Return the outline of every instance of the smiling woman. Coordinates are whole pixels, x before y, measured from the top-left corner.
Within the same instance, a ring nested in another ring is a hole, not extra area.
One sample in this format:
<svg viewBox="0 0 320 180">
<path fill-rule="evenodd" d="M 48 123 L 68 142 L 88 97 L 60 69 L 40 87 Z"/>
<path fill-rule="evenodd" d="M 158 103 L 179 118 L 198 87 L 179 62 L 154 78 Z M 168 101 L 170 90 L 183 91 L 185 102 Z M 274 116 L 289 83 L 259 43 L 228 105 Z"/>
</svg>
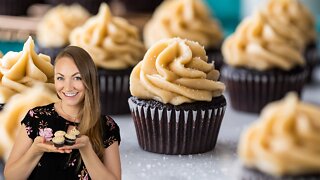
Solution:
<svg viewBox="0 0 320 180">
<path fill-rule="evenodd" d="M 4 172 L 5 179 L 42 179 L 45 177 L 51 177 L 55 179 L 95 179 L 99 178 L 106 179 L 121 179 L 121 170 L 119 150 L 120 136 L 120 131 L 118 126 L 110 116 L 102 116 L 100 111 L 99 88 L 96 66 L 90 56 L 84 49 L 74 46 L 69 46 L 59 53 L 55 61 L 54 72 L 54 79 L 55 89 L 60 101 L 31 109 L 26 115 L 20 124 L 22 124 L 17 136 L 18 141 L 16 141 L 5 167 Z M 73 143 L 66 144 L 57 147 L 52 144 L 52 139 L 56 131 L 66 131 L 65 140 L 70 139 L 75 128 L 80 132 L 80 135 L 72 139 Z"/>
</svg>

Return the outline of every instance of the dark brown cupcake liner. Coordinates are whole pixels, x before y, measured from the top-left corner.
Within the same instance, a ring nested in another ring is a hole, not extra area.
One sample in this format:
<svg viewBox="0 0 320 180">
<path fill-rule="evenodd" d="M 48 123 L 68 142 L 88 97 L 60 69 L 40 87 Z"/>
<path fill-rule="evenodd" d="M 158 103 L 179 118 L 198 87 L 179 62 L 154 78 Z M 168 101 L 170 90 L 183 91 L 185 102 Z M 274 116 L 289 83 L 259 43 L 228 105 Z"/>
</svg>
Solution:
<svg viewBox="0 0 320 180">
<path fill-rule="evenodd" d="M 149 12 L 153 12 L 156 8 L 157 7 L 161 4 L 163 0 L 134 0 L 136 1 L 128 0 L 120 0 L 120 1 L 123 5 L 127 11 L 132 12 L 143 12 L 141 13 Z"/>
<path fill-rule="evenodd" d="M 51 60 L 51 64 L 54 64 L 56 56 L 61 52 L 59 51 L 61 51 L 66 47 L 60 47 L 56 48 L 52 47 L 49 48 L 45 47 L 41 47 L 40 45 L 36 44 L 35 47 L 35 51 L 38 53 L 40 53 L 50 56 Z"/>
<path fill-rule="evenodd" d="M 132 68 L 130 68 L 122 70 L 104 69 L 98 68 L 99 81 L 100 85 L 100 92 L 101 110 L 102 114 L 109 115 L 129 114 L 130 112 L 127 99 L 131 96 L 129 89 L 129 77 L 132 70 Z"/>
<path fill-rule="evenodd" d="M 84 7 L 86 9 L 92 14 L 94 15 L 97 14 L 101 3 L 105 2 L 108 3 L 112 1 L 110 0 L 45 0 L 46 3 L 53 5 L 56 5 L 54 6 L 61 4 L 71 5 L 72 4 L 77 3 Z"/>
<path fill-rule="evenodd" d="M 244 167 L 242 167 L 241 170 L 240 174 L 241 180 L 316 180 L 320 179 L 320 174 L 315 174 L 297 175 L 287 175 L 279 177 L 276 177 L 262 172 L 256 169 Z"/>
<path fill-rule="evenodd" d="M 304 51 L 304 55 L 306 62 L 307 70 L 307 82 L 312 82 L 313 78 L 313 73 L 316 66 L 320 64 L 320 55 L 317 49 L 317 47 L 315 43 L 310 43 L 306 48 L 305 53 Z"/>
<path fill-rule="evenodd" d="M 219 72 L 221 68 L 224 63 L 222 54 L 220 49 L 207 49 L 206 51 L 208 58 L 208 63 L 210 63 L 214 61 L 215 69 L 219 70 Z"/>
<path fill-rule="evenodd" d="M 210 102 L 199 102 L 188 104 L 187 103 L 177 106 L 166 104 L 152 100 L 140 100 L 135 97 L 129 97 L 129 105 L 135 126 L 137 138 L 140 146 L 143 150 L 156 153 L 173 155 L 178 154 L 191 154 L 207 152 L 211 150 L 215 147 L 222 120 L 225 112 L 226 101 L 223 95 L 219 97 L 215 98 Z"/>
<path fill-rule="evenodd" d="M 32 4 L 36 2 L 35 0 L 18 0 L 20 1 L 14 0 L 0 0 L 0 15 L 8 15 L 17 16 L 26 15 L 28 7 L 32 5 Z"/>
<path fill-rule="evenodd" d="M 305 83 L 307 72 L 306 68 L 298 67 L 292 70 L 287 72 L 279 69 L 270 70 L 262 72 L 250 69 L 242 68 L 235 68 L 225 64 L 222 68 L 221 75 L 222 81 L 224 81 L 230 96 L 231 106 L 236 110 L 248 112 L 259 113 L 264 106 L 270 102 L 283 98 L 288 92 L 293 91 L 297 92 L 300 95 L 303 87 Z"/>
</svg>

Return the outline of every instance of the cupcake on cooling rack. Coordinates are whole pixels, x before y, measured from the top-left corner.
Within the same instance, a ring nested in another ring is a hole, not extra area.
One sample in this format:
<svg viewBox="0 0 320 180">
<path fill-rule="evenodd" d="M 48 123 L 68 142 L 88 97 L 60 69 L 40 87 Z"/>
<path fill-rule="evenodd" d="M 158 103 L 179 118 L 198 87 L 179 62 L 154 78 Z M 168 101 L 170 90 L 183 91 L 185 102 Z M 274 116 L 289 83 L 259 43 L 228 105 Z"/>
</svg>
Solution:
<svg viewBox="0 0 320 180">
<path fill-rule="evenodd" d="M 133 66 L 137 64 L 143 57 L 145 50 L 144 46 L 139 36 L 138 29 L 134 26 L 130 25 L 125 19 L 112 16 L 111 12 L 107 4 L 103 3 L 100 8 L 99 13 L 95 16 L 91 18 L 82 26 L 77 28 L 71 33 L 70 38 L 71 45 L 75 45 L 83 48 L 90 54 L 98 68 L 100 87 L 100 96 L 102 111 L 103 114 L 129 114 L 129 109 L 127 101 L 130 95 L 129 88 L 129 76 L 132 70 Z"/>
<path fill-rule="evenodd" d="M 221 123 L 224 115 L 226 104 L 226 100 L 222 94 L 225 88 L 224 84 L 218 81 L 219 75 L 219 71 L 215 70 L 213 64 L 209 63 L 204 48 L 198 43 L 193 41 L 177 38 L 161 40 L 153 45 L 146 53 L 143 60 L 135 66 L 130 76 L 130 90 L 132 95 L 129 99 L 129 104 L 134 122 L 139 144 L 141 148 L 147 151 L 166 154 L 187 154 L 202 153 L 213 149 L 216 143 Z"/>
<path fill-rule="evenodd" d="M 289 43 L 286 39 L 279 35 L 275 30 L 270 27 L 268 19 L 264 14 L 257 12 L 257 13 L 243 20 L 234 33 L 225 40 L 222 48 L 224 59 L 226 65 L 222 67 L 221 75 L 227 87 L 230 97 L 231 104 L 234 109 L 249 112 L 253 112 L 258 113 L 269 102 L 280 99 L 289 91 L 297 91 L 300 95 L 305 82 L 307 72 L 304 59 L 300 51 Z"/>
<path fill-rule="evenodd" d="M 187 39 L 198 42 L 205 47 L 208 57 L 208 61 L 210 62 L 214 61 L 215 67 L 219 70 L 223 62 L 223 61 L 220 49 L 221 44 L 223 40 L 223 33 L 217 21 L 212 18 L 209 12 L 209 9 L 207 8 L 202 0 L 172 0 L 168 1 L 165 1 L 157 8 L 152 17 L 150 21 L 146 23 L 143 32 L 143 36 L 146 47 L 150 47 L 156 42 L 161 39 L 178 37 Z"/>
<path fill-rule="evenodd" d="M 239 156 L 242 164 L 241 175 L 241 180 L 279 180 L 311 180 L 320 179 L 320 151 L 319 147 L 320 137 L 320 123 L 318 118 L 320 117 L 320 107 L 310 104 L 300 102 L 296 94 L 290 93 L 282 101 L 274 102 L 264 108 L 258 121 L 255 122 L 244 131 L 241 137 L 238 148 Z"/>
<path fill-rule="evenodd" d="M 47 3 L 53 5 L 59 5 L 64 4 L 69 5 L 77 3 L 81 5 L 81 6 L 87 10 L 92 14 L 96 14 L 98 11 L 99 7 L 101 3 L 105 2 L 107 3 L 111 1 L 112 0 L 43 0 Z"/>
<path fill-rule="evenodd" d="M 41 53 L 51 56 L 51 62 L 53 63 L 58 53 L 69 44 L 69 35 L 72 30 L 76 27 L 83 24 L 90 16 L 88 12 L 83 8 L 79 5 L 76 4 L 68 6 L 64 5 L 60 5 L 49 10 L 41 20 L 38 25 L 36 34 L 37 40 L 36 52 Z"/>
<path fill-rule="evenodd" d="M 303 5 L 303 3 L 298 0 L 269 0 L 267 4 L 263 10 L 262 8 L 262 13 L 264 13 L 270 26 L 274 31 L 287 40 L 287 43 L 292 44 L 298 48 L 304 55 L 308 72 L 307 80 L 310 81 L 312 80 L 312 75 L 314 67 L 320 62 L 320 57 L 317 51 L 317 45 L 316 26 L 315 19 L 307 7 Z"/>
</svg>

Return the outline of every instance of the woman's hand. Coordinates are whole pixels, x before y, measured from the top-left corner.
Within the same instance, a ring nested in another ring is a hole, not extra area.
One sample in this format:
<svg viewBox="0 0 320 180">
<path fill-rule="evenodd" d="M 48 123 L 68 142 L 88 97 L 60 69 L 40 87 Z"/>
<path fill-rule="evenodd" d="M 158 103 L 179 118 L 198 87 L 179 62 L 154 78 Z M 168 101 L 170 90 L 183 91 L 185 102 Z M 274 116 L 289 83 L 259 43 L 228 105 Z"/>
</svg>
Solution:
<svg viewBox="0 0 320 180">
<path fill-rule="evenodd" d="M 91 146 L 91 144 L 88 136 L 84 135 L 81 135 L 78 139 L 77 137 L 75 144 L 71 146 L 66 146 L 66 145 L 62 147 L 59 148 L 59 150 L 63 150 L 67 151 L 65 150 L 80 149 L 78 150 L 84 149 Z"/>
<path fill-rule="evenodd" d="M 45 152 L 63 153 L 69 153 L 73 151 L 70 149 L 60 149 L 54 146 L 52 142 L 51 141 L 47 142 L 44 137 L 39 136 L 35 138 L 33 143 L 32 146 L 33 150 L 38 154 L 43 154 Z"/>
</svg>

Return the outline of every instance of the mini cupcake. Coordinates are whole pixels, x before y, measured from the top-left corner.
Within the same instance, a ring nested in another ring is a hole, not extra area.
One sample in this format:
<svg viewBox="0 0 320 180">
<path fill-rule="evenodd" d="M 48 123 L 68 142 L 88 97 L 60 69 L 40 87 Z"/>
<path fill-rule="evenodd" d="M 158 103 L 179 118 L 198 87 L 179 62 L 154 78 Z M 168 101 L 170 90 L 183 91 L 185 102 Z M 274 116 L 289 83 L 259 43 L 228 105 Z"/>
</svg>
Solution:
<svg viewBox="0 0 320 180">
<path fill-rule="evenodd" d="M 65 140 L 65 143 L 63 144 L 70 146 L 74 145 L 76 140 L 76 136 L 73 134 L 67 133 L 69 134 L 65 134 L 64 136 Z"/>
<path fill-rule="evenodd" d="M 126 114 L 130 113 L 127 101 L 130 95 L 129 88 L 129 76 L 134 65 L 136 65 L 143 57 L 145 50 L 144 46 L 139 36 L 137 28 L 129 24 L 125 19 L 118 17 L 113 17 L 107 4 L 103 3 L 100 8 L 99 13 L 95 16 L 91 18 L 81 27 L 76 28 L 70 35 L 70 40 L 71 44 L 84 48 L 92 57 L 98 68 L 100 87 L 100 96 L 102 112 L 104 114 Z"/>
<path fill-rule="evenodd" d="M 54 134 L 55 137 L 62 137 L 67 133 L 64 131 L 58 130 L 60 131 L 56 131 Z"/>
<path fill-rule="evenodd" d="M 80 131 L 75 128 L 74 128 L 70 130 L 70 134 L 74 135 L 75 137 L 76 135 L 76 138 L 80 137 Z"/>
<path fill-rule="evenodd" d="M 249 126 L 243 133 L 240 139 L 238 149 L 238 153 L 243 166 L 241 173 L 241 179 L 246 180 L 251 180 L 255 179 L 264 180 L 280 179 L 285 180 L 293 180 L 297 179 L 310 180 L 320 179 L 320 150 L 318 145 L 320 141 L 320 127 L 318 117 L 320 117 L 320 107 L 310 104 L 300 102 L 296 94 L 290 93 L 283 100 L 271 103 L 264 108 L 258 121 Z"/>
<path fill-rule="evenodd" d="M 262 108 L 269 102 L 280 99 L 289 91 L 295 91 L 300 94 L 304 85 L 307 73 L 304 59 L 300 51 L 289 43 L 286 39 L 279 35 L 274 29 L 270 28 L 269 22 L 263 13 L 258 12 L 246 19 L 238 26 L 235 33 L 228 37 L 224 42 L 222 49 L 226 65 L 222 67 L 221 76 L 225 82 L 230 95 L 231 104 L 234 109 L 242 111 L 259 113 Z"/>
<path fill-rule="evenodd" d="M 226 101 L 222 93 L 225 88 L 224 84 L 216 80 L 219 78 L 219 72 L 215 70 L 213 64 L 207 63 L 207 57 L 204 49 L 199 43 L 174 37 L 173 39 L 165 39 L 156 43 L 149 49 L 140 63 L 136 65 L 131 74 L 130 79 L 130 90 L 132 95 L 129 99 L 129 104 L 134 122 L 139 144 L 141 148 L 147 151 L 166 154 L 187 154 L 202 153 L 213 149 L 216 143 L 220 127 L 224 114 L 226 105 Z"/>
<path fill-rule="evenodd" d="M 152 17 L 150 21 L 146 23 L 143 33 L 144 41 L 147 48 L 151 47 L 154 43 L 161 39 L 178 37 L 187 39 L 198 42 L 205 47 L 208 57 L 208 62 L 214 61 L 215 67 L 219 70 L 223 62 L 220 47 L 223 40 L 223 33 L 218 22 L 213 19 L 209 12 L 209 9 L 205 5 L 202 0 L 172 0 L 170 1 L 165 1 L 157 8 Z"/>
<path fill-rule="evenodd" d="M 314 67 L 318 64 L 319 60 L 319 54 L 318 56 L 316 41 L 317 41 L 316 32 L 316 25 L 314 17 L 311 13 L 311 11 L 298 0 L 270 0 L 262 11 L 265 15 L 269 22 L 270 27 L 274 29 L 280 35 L 286 38 L 287 42 L 293 44 L 300 49 L 301 52 L 303 52 L 305 58 L 308 71 L 307 79 L 309 82 L 312 80 L 312 76 Z"/>
<path fill-rule="evenodd" d="M 59 148 L 60 147 L 64 146 L 65 140 L 66 139 L 62 136 L 55 136 L 52 140 L 53 143 L 55 147 Z"/>
<path fill-rule="evenodd" d="M 59 5 L 64 4 L 69 5 L 77 3 L 81 5 L 81 6 L 85 8 L 92 14 L 96 14 L 98 11 L 99 7 L 101 3 L 105 2 L 107 3 L 111 1 L 112 0 L 45 0 L 46 3 L 53 5 Z"/>
<path fill-rule="evenodd" d="M 65 47 L 69 44 L 69 35 L 72 30 L 76 27 L 83 24 L 89 17 L 90 15 L 86 10 L 79 5 L 76 4 L 69 6 L 64 5 L 60 5 L 48 11 L 38 24 L 37 31 L 37 45 L 36 50 L 38 53 L 42 53 L 51 56 L 51 62 L 53 63 L 55 59 L 57 54 Z"/>
</svg>

